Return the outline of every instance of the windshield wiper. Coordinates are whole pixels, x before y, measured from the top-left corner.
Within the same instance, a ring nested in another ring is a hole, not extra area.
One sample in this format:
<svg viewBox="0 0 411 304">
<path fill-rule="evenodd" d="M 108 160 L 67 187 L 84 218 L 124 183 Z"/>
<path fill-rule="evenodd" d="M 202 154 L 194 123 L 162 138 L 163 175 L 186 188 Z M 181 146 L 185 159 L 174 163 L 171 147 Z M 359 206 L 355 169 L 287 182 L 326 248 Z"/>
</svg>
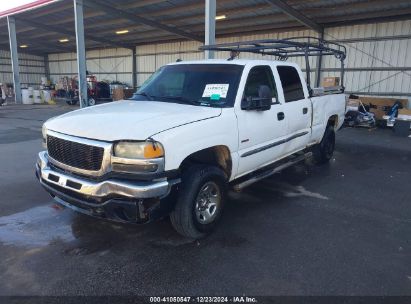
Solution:
<svg viewBox="0 0 411 304">
<path fill-rule="evenodd" d="M 152 96 L 153 98 L 157 98 L 162 99 L 160 98 L 174 100 L 189 104 L 198 106 L 200 103 L 194 100 L 191 100 L 186 98 L 182 96 Z"/>
<path fill-rule="evenodd" d="M 143 96 L 147 98 L 151 101 L 153 100 L 153 96 L 152 96 L 145 92 L 138 92 L 136 93 L 135 94 L 135 95 L 139 95 Z"/>
</svg>

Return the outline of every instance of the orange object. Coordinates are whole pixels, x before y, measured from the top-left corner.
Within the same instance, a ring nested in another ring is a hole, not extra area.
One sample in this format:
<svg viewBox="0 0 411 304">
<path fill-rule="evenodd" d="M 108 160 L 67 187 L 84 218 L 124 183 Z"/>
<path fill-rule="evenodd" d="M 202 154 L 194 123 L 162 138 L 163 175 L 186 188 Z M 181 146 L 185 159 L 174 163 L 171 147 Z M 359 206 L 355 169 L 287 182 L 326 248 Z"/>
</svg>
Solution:
<svg viewBox="0 0 411 304">
<path fill-rule="evenodd" d="M 325 87 L 330 87 L 339 86 L 340 82 L 340 77 L 324 77 L 322 82 L 322 86 Z"/>
<path fill-rule="evenodd" d="M 144 157 L 147 158 L 156 158 L 164 156 L 164 151 L 163 147 L 160 144 L 156 143 L 149 144 L 150 144 L 145 145 L 144 150 Z"/>
</svg>

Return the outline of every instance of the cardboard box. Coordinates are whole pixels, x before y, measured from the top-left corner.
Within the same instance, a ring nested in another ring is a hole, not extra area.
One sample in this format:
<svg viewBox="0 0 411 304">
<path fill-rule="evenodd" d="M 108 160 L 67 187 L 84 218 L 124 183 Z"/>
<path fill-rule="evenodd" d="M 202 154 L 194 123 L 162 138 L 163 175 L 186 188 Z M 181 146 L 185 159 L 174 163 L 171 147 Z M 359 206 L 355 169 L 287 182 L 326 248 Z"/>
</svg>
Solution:
<svg viewBox="0 0 411 304">
<path fill-rule="evenodd" d="M 124 89 L 124 98 L 127 99 L 128 99 L 132 97 L 135 90 L 133 89 L 128 88 Z"/>
<path fill-rule="evenodd" d="M 411 121 L 411 109 L 401 109 L 398 111 L 398 115 L 397 119 L 409 121 Z"/>
<path fill-rule="evenodd" d="M 340 84 L 340 77 L 324 77 L 322 81 L 322 86 L 325 87 L 332 87 L 339 86 Z"/>
<path fill-rule="evenodd" d="M 370 106 L 370 110 L 369 111 L 375 114 L 375 118 L 378 120 L 382 120 L 384 115 L 386 115 L 386 112 L 398 101 L 402 104 L 403 108 L 407 108 L 408 103 L 407 99 L 386 98 L 378 97 L 362 97 L 361 95 L 360 99 L 362 103 L 366 106 L 366 105 Z"/>
<path fill-rule="evenodd" d="M 360 103 L 359 99 L 348 99 L 347 103 L 347 107 L 354 107 L 358 108 L 360 104 Z"/>
<path fill-rule="evenodd" d="M 398 114 L 401 115 L 411 115 L 411 109 L 400 109 Z"/>
<path fill-rule="evenodd" d="M 113 101 L 123 100 L 124 98 L 124 89 L 121 87 L 117 87 L 119 88 L 114 88 L 112 93 L 112 97 Z"/>
</svg>

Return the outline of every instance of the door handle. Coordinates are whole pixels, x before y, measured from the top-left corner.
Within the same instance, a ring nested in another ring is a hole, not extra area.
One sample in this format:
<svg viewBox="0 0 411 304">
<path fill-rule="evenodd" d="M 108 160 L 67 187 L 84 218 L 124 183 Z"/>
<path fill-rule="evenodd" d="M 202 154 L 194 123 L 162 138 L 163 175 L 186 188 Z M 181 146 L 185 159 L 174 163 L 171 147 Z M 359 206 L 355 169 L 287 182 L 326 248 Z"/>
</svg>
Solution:
<svg viewBox="0 0 411 304">
<path fill-rule="evenodd" d="M 285 114 L 283 112 L 280 112 L 278 113 L 277 114 L 278 121 L 279 119 L 280 121 L 284 119 L 285 118 Z"/>
<path fill-rule="evenodd" d="M 306 108 L 303 108 L 303 114 L 307 114 L 308 112 L 308 108 L 304 107 Z"/>
</svg>

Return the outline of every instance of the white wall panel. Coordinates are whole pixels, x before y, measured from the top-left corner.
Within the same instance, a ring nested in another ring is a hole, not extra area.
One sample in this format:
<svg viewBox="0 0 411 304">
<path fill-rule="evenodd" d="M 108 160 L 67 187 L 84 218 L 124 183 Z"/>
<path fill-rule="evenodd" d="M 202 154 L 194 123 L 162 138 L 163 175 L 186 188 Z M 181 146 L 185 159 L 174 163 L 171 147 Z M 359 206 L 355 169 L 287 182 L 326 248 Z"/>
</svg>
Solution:
<svg viewBox="0 0 411 304">
<path fill-rule="evenodd" d="M 137 74 L 137 81 L 140 85 L 138 86 L 140 86 L 149 78 L 150 74 Z"/>
<path fill-rule="evenodd" d="M 20 76 L 20 80 L 22 87 L 32 86 L 35 87 L 41 84 L 41 77 L 45 77 L 45 71 L 44 58 L 40 56 L 31 55 L 29 54 L 19 53 Z M 0 50 L 0 83 L 13 83 L 12 71 L 10 55 L 10 52 L 6 50 Z"/>
<path fill-rule="evenodd" d="M 86 52 L 87 60 L 87 70 L 96 76 L 98 80 L 117 81 L 125 82 L 131 86 L 132 80 L 132 54 L 131 50 L 119 48 L 109 48 L 111 49 L 92 50 Z M 59 54 L 49 54 L 49 62 L 50 74 L 53 81 L 56 82 L 63 76 L 69 76 L 71 77 L 77 74 L 77 68 L 76 53 L 63 53 Z"/>
</svg>

